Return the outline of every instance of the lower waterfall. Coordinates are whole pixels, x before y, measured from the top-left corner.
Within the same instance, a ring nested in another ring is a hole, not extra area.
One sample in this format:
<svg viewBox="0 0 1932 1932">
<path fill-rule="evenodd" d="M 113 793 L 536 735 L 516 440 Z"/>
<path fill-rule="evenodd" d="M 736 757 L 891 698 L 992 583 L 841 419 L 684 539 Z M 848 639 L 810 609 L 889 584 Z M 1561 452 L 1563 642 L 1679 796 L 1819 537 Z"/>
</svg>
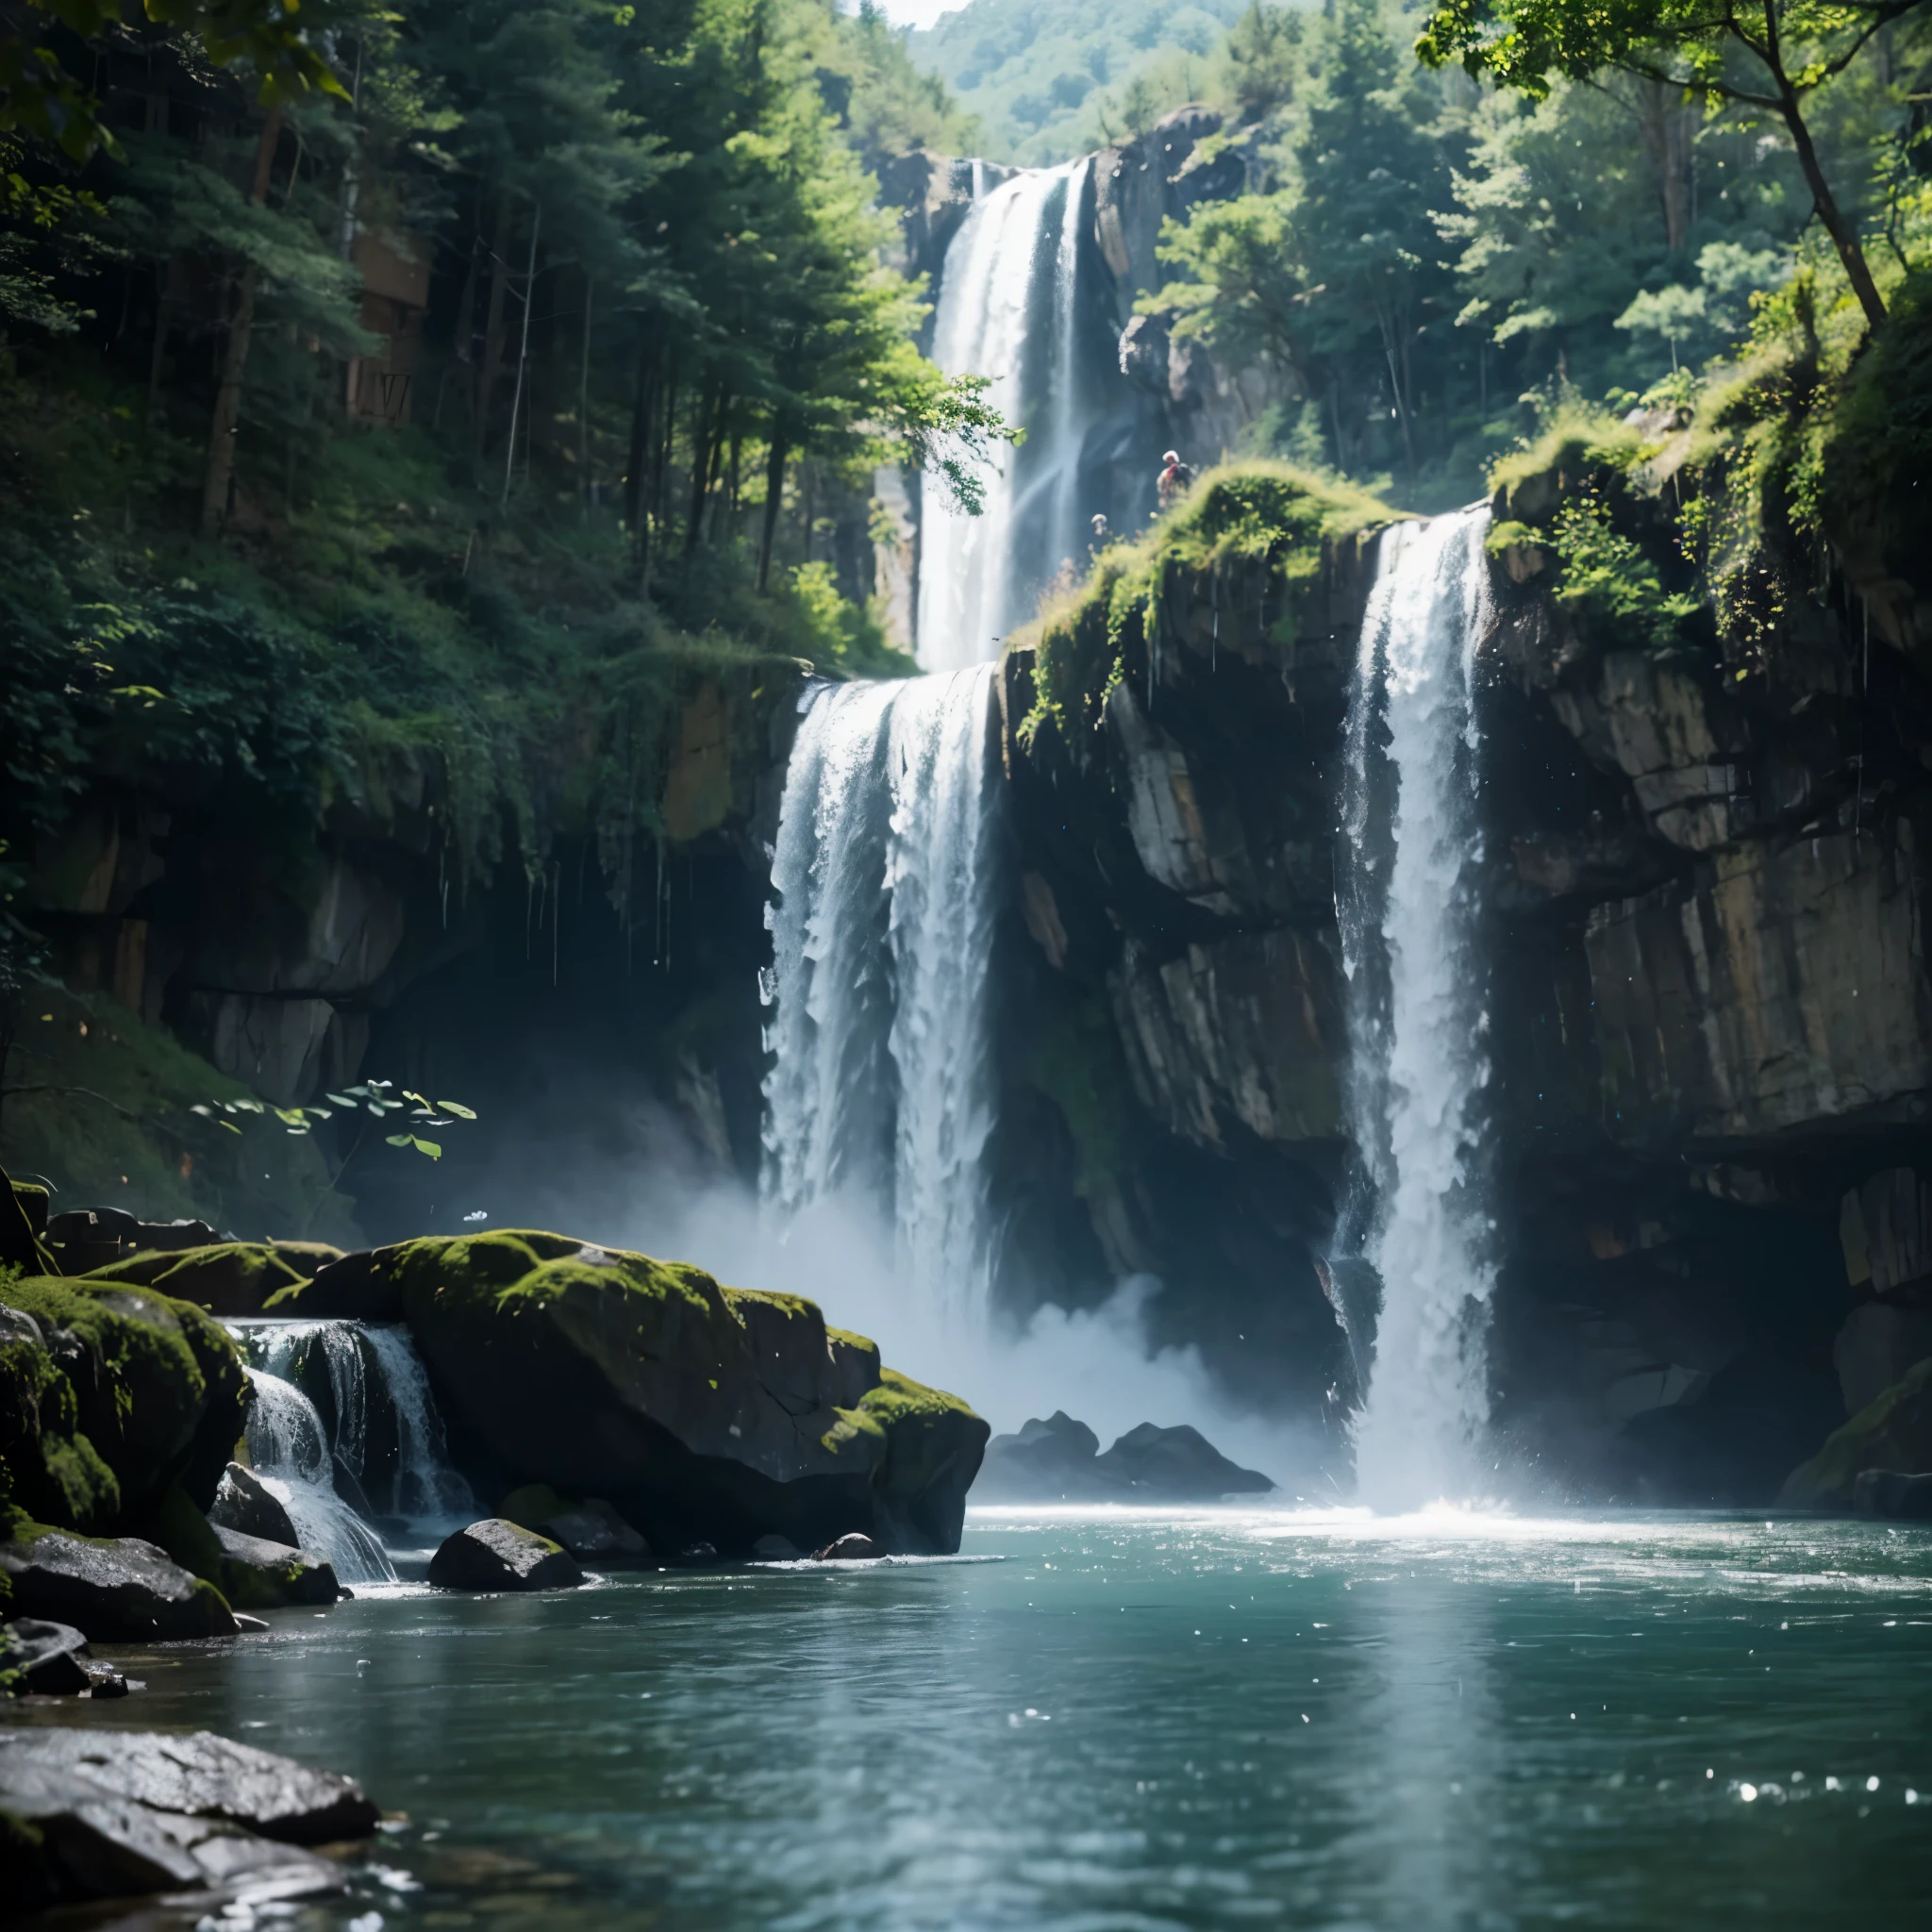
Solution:
<svg viewBox="0 0 1932 1932">
<path fill-rule="evenodd" d="M 1402 1508 L 1475 1493 L 1479 1440 L 1489 1416 L 1484 1329 L 1493 1274 L 1476 1141 L 1478 1097 L 1488 1079 L 1486 977 L 1476 943 L 1477 875 L 1483 855 L 1475 810 L 1477 728 L 1474 693 L 1474 653 L 1487 611 L 1486 511 L 1476 510 L 1393 527 L 1381 538 L 1376 579 L 1364 620 L 1347 726 L 1347 782 L 1337 888 L 1355 1057 L 1349 1103 L 1357 1151 L 1373 1195 L 1361 1247 L 1383 1285 L 1372 1367 L 1356 1433 L 1357 1493 L 1376 1507 Z"/>
<path fill-rule="evenodd" d="M 424 1368 L 407 1330 L 400 1325 L 331 1320 L 242 1319 L 228 1324 L 243 1352 L 254 1394 L 247 1425 L 248 1454 L 255 1471 L 283 1501 L 305 1547 L 328 1559 L 345 1583 L 394 1581 L 397 1574 L 375 1524 L 358 1509 L 365 1509 L 394 1530 L 402 1523 L 468 1516 L 475 1507 L 468 1483 L 446 1462 L 444 1434 Z"/>
<path fill-rule="evenodd" d="M 773 870 L 774 963 L 764 986 L 770 1020 L 762 1194 L 782 1219 L 841 1193 L 877 1204 L 893 1225 L 897 1258 L 913 1291 L 952 1317 L 976 1318 L 987 1301 L 992 1257 L 983 1157 L 995 1108 L 987 1005 L 994 908 L 991 859 L 994 826 L 991 741 L 993 667 L 984 666 L 892 684 L 823 687 L 809 693 L 788 770 Z"/>
</svg>

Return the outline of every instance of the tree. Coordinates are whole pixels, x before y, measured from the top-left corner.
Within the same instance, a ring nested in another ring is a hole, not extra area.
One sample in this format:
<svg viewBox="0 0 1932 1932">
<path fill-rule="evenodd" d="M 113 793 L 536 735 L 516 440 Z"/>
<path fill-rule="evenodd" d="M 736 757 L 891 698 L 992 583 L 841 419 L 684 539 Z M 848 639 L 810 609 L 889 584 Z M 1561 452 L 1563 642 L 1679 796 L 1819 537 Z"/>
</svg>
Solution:
<svg viewBox="0 0 1932 1932">
<path fill-rule="evenodd" d="M 272 108 L 312 92 L 343 94 L 341 84 L 309 36 L 330 24 L 324 0 L 301 16 L 293 0 L 142 0 L 145 20 L 173 32 L 196 37 L 209 61 L 218 68 L 244 62 L 259 78 L 259 102 Z M 100 119 L 100 102 L 39 34 L 0 35 L 0 131 L 19 130 L 58 146 L 75 161 L 86 160 L 100 145 L 115 143 Z M 31 0 L 33 10 L 83 43 L 120 28 L 129 9 L 125 0 Z"/>
<path fill-rule="evenodd" d="M 1843 211 L 1824 174 L 1806 110 L 1810 97 L 1847 68 L 1876 33 L 1925 4 L 1925 0 L 1440 0 L 1416 45 L 1419 58 L 1433 67 L 1458 58 L 1469 73 L 1538 98 L 1547 92 L 1553 74 L 1579 79 L 1614 68 L 1712 106 L 1728 101 L 1774 113 L 1783 122 L 1817 211 L 1870 325 L 1877 327 L 1887 313 L 1856 227 Z"/>
</svg>

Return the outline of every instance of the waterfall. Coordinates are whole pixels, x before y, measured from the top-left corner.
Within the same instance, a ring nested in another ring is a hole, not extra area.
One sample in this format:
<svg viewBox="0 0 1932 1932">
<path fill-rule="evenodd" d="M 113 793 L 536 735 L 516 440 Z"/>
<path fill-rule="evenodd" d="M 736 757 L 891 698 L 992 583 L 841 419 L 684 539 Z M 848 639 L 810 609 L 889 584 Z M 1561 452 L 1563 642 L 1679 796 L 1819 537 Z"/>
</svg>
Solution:
<svg viewBox="0 0 1932 1932">
<path fill-rule="evenodd" d="M 1474 701 L 1474 654 L 1487 613 L 1486 513 L 1478 509 L 1386 531 L 1361 637 L 1347 727 L 1347 778 L 1338 895 L 1354 1049 L 1349 1107 L 1369 1193 L 1357 1233 L 1383 1287 L 1368 1390 L 1356 1435 L 1358 1493 L 1378 1507 L 1407 1507 L 1474 1492 L 1477 1447 L 1488 1417 L 1484 1328 L 1492 1278 L 1476 1142 L 1478 1095 L 1488 1080 L 1486 984 L 1475 934 L 1480 848 L 1474 795 L 1479 738 Z"/>
<path fill-rule="evenodd" d="M 773 872 L 774 963 L 762 990 L 774 1013 L 767 1030 L 764 1198 L 782 1219 L 841 1192 L 869 1199 L 890 1217 L 914 1293 L 969 1321 L 983 1311 L 992 1259 L 982 1158 L 994 1110 L 987 994 L 993 910 L 990 858 L 993 829 L 990 747 L 993 668 L 981 667 L 894 684 L 822 687 L 809 693 L 787 775 Z"/>
<path fill-rule="evenodd" d="M 328 1557 L 344 1582 L 394 1580 L 395 1572 L 377 1535 L 340 1491 L 342 1484 L 385 1518 L 435 1519 L 468 1514 L 475 1507 L 468 1484 L 446 1461 L 444 1434 L 424 1367 L 406 1328 L 398 1324 L 329 1320 L 242 1319 L 227 1324 L 242 1346 L 256 1394 L 247 1430 L 251 1462 L 286 1503 L 305 1546 Z M 326 1421 L 301 1384 L 316 1387 L 317 1363 L 325 1373 L 330 1416 Z"/>
<path fill-rule="evenodd" d="M 983 515 L 973 517 L 955 511 L 929 479 L 922 507 L 916 632 L 919 660 L 927 671 L 949 671 L 993 658 L 1004 632 L 1031 615 L 1034 600 L 1063 559 L 1084 558 L 1077 469 L 1084 425 L 1078 348 L 1078 264 L 1092 166 L 1091 158 L 1057 169 L 1022 171 L 987 194 L 975 171 L 975 198 L 943 258 L 932 356 L 946 372 L 988 376 L 990 401 L 1008 421 L 1028 428 L 1027 442 L 1002 455 L 1000 473 L 988 478 Z"/>
<path fill-rule="evenodd" d="M 340 1581 L 350 1584 L 395 1581 L 397 1574 L 375 1532 L 361 1521 L 335 1491 L 328 1438 L 316 1408 L 298 1388 L 265 1371 L 250 1367 L 245 1370 L 254 1391 L 246 1427 L 248 1453 L 255 1473 L 285 1507 L 303 1548 L 330 1561 Z"/>
</svg>

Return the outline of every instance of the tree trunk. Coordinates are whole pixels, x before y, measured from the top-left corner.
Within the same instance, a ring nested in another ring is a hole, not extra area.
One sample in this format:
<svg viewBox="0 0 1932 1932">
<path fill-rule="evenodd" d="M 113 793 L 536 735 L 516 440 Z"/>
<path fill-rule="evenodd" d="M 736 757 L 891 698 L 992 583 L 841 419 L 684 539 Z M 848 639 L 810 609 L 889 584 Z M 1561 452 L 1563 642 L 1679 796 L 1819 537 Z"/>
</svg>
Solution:
<svg viewBox="0 0 1932 1932">
<path fill-rule="evenodd" d="M 501 374 L 505 335 L 504 313 L 509 277 L 505 251 L 508 244 L 509 210 L 508 192 L 500 193 L 491 257 L 491 284 L 485 330 L 483 359 L 475 392 L 473 454 L 478 467 L 486 451 L 488 426 L 493 403 L 494 389 Z"/>
<path fill-rule="evenodd" d="M 1669 251 L 1676 255 L 1686 246 L 1692 218 L 1691 200 L 1692 141 L 1696 112 L 1682 98 L 1682 90 L 1647 78 L 1636 78 L 1634 109 L 1643 142 L 1657 171 L 1659 198 Z"/>
<path fill-rule="evenodd" d="M 766 468 L 766 491 L 758 564 L 756 587 L 758 594 L 766 591 L 783 491 L 786 464 L 789 452 L 788 438 L 782 425 L 774 424 Z"/>
<path fill-rule="evenodd" d="M 585 521 L 589 520 L 591 504 L 589 391 L 594 290 L 594 279 L 586 272 L 584 281 L 584 308 L 578 408 L 578 458 L 580 504 Z"/>
<path fill-rule="evenodd" d="M 648 588 L 649 521 L 650 511 L 645 470 L 651 454 L 651 427 L 657 387 L 656 356 L 648 336 L 640 344 L 625 484 L 625 518 L 629 538 L 631 576 L 641 595 Z"/>
<path fill-rule="evenodd" d="M 181 275 L 181 258 L 178 253 L 170 257 L 158 291 L 158 302 L 143 420 L 144 425 L 152 426 L 165 359 L 165 352 Z"/>
<path fill-rule="evenodd" d="M 711 449 L 711 425 L 722 384 L 707 384 L 699 390 L 693 419 L 690 496 L 684 549 L 687 558 L 694 553 L 700 541 Z"/>
<path fill-rule="evenodd" d="M 534 208 L 522 311 L 520 343 L 501 501 L 501 508 L 507 510 L 511 488 L 517 432 L 527 372 L 529 326 L 533 301 L 538 242 L 541 226 L 541 208 Z"/>
<path fill-rule="evenodd" d="M 233 477 L 242 395 L 249 354 L 259 270 L 251 261 L 242 273 L 231 317 L 210 427 L 202 491 L 201 524 L 204 536 L 216 534 L 225 517 Z M 281 126 L 280 108 L 270 108 L 259 138 L 250 201 L 258 206 L 265 200 Z"/>
<path fill-rule="evenodd" d="M 1782 111 L 1819 217 L 1838 253 L 1870 327 L 1875 330 L 1886 321 L 1887 311 L 1855 229 L 1847 223 L 1828 185 L 1794 91 L 1779 76 Z"/>
<path fill-rule="evenodd" d="M 676 358 L 675 353 L 668 360 L 666 372 L 660 380 L 662 402 L 657 416 L 657 437 L 652 485 L 652 513 L 658 533 L 668 540 L 670 528 L 671 458 L 680 396 Z"/>
</svg>

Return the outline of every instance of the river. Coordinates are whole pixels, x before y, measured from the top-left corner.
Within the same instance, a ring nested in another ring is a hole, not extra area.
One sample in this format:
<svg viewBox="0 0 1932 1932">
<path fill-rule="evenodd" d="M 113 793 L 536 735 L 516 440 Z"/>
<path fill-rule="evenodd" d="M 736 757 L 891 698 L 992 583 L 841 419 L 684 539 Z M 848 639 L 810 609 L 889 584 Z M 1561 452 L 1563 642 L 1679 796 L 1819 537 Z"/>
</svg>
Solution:
<svg viewBox="0 0 1932 1932">
<path fill-rule="evenodd" d="M 1842 1523 L 1673 1517 L 1557 1521 L 1209 1510 L 1158 1514 L 974 1511 L 957 1559 L 641 1574 L 572 1593 L 488 1599 L 380 1589 L 326 1613 L 279 1611 L 264 1639 L 126 1655 L 146 1690 L 92 1714 L 108 1724 L 203 1726 L 353 1774 L 409 1822 L 384 1836 L 348 1902 L 302 1908 L 295 1926 L 649 1927 L 1161 1929 L 1230 1924 L 1686 1927 L 1741 1913 L 1755 1927 L 1851 1923 L 1932 1900 L 1932 1531 Z"/>
</svg>

